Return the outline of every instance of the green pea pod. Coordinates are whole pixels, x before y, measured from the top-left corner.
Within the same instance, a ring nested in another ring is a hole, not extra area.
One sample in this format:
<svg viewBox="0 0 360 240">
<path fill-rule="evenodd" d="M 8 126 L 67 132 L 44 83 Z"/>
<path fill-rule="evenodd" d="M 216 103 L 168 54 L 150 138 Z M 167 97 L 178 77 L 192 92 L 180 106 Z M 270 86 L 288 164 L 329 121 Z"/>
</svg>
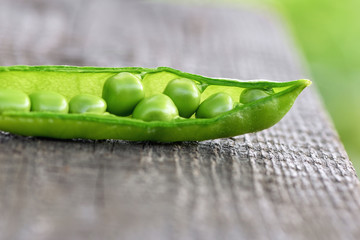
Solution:
<svg viewBox="0 0 360 240">
<path fill-rule="evenodd" d="M 142 78 L 141 82 L 144 88 L 145 97 L 149 97 L 163 92 L 169 82 L 174 79 L 185 78 L 192 80 L 201 91 L 201 102 L 217 92 L 224 92 L 231 96 L 235 107 L 231 110 L 210 118 L 177 118 L 165 121 L 145 121 L 133 118 L 131 116 L 123 117 L 107 113 L 103 114 L 94 114 L 43 112 L 6 111 L 0 112 L 0 130 L 27 136 L 37 136 L 64 139 L 82 138 L 89 139 L 117 139 L 141 141 L 145 140 L 166 142 L 204 140 L 234 136 L 266 129 L 277 123 L 289 110 L 297 97 L 304 88 L 310 85 L 311 81 L 305 79 L 286 82 L 277 82 L 261 80 L 255 81 L 245 81 L 210 78 L 183 72 L 171 68 L 161 67 L 153 69 L 136 67 L 120 68 L 80 67 L 66 66 L 2 66 L 0 70 L 0 89 L 17 89 L 29 94 L 36 91 L 50 91 L 59 93 L 69 101 L 73 97 L 80 94 L 87 94 L 102 97 L 103 86 L 106 80 L 122 72 L 131 73 Z M 244 104 L 239 103 L 239 97 L 244 89 L 272 89 L 272 94 Z"/>
</svg>

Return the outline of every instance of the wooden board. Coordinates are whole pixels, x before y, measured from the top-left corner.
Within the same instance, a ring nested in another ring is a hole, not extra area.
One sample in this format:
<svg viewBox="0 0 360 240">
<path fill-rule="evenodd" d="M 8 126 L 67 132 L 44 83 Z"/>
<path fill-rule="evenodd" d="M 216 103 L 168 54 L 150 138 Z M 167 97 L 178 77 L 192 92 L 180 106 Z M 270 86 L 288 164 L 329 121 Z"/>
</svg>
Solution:
<svg viewBox="0 0 360 240">
<path fill-rule="evenodd" d="M 245 239 L 356 239 L 360 234 L 360 196 L 359 181 L 342 145 L 316 93 L 316 84 L 301 95 L 291 111 L 278 125 L 261 132 L 220 140 L 166 144 L 144 142 L 72 140 L 66 141 L 18 136 L 5 133 L 0 133 L 0 239 Z M 0 65 L 29 64 L 50 64 L 147 67 L 168 66 L 203 75 L 243 79 L 263 78 L 283 81 L 306 77 L 301 58 L 281 21 L 272 13 L 252 9 L 209 6 L 194 6 L 136 1 L 94 1 L 3 0 L 0 9 Z"/>
</svg>

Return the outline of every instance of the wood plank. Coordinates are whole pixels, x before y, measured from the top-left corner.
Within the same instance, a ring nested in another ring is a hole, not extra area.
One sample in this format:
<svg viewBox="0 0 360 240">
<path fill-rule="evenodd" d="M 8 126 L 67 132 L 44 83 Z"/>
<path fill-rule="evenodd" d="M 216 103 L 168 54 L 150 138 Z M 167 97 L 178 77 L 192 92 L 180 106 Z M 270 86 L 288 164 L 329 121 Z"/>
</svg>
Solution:
<svg viewBox="0 0 360 240">
<path fill-rule="evenodd" d="M 305 239 L 355 239 L 359 236 L 360 206 L 359 181 L 342 145 L 313 86 L 302 94 L 290 112 L 278 125 L 258 133 L 211 141 L 164 144 L 145 142 L 74 140 L 70 141 L 25 137 L 4 133 L 0 134 L 0 239 Z M 242 79 L 265 78 L 284 81 L 306 77 L 299 55 L 281 22 L 270 12 L 220 7 L 199 7 L 137 1 L 86 1 L 4 0 L 0 9 L 0 65 L 29 64 L 58 64 L 154 67 L 164 65 L 199 74 Z"/>
</svg>

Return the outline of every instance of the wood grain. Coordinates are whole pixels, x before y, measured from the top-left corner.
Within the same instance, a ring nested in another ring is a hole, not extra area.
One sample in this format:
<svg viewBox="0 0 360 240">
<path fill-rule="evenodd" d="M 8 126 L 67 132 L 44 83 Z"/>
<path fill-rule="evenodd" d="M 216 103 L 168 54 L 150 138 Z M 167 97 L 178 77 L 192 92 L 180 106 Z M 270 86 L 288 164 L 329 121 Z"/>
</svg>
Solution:
<svg viewBox="0 0 360 240">
<path fill-rule="evenodd" d="M 2 132 L 0 138 L 0 239 L 240 239 L 356 239 L 360 234 L 360 196 L 359 181 L 343 147 L 316 93 L 315 85 L 301 95 L 291 111 L 279 124 L 265 131 L 231 138 L 208 141 L 165 144 L 145 142 L 72 140 L 68 141 L 18 136 Z M 154 67 L 164 65 L 195 73 L 216 77 L 247 79 L 263 78 L 283 81 L 306 77 L 301 57 L 280 20 L 272 13 L 252 9 L 209 6 L 194 6 L 136 1 L 87 1 L 3 0 L 0 9 L 0 65 L 29 64 L 50 64 Z"/>
</svg>

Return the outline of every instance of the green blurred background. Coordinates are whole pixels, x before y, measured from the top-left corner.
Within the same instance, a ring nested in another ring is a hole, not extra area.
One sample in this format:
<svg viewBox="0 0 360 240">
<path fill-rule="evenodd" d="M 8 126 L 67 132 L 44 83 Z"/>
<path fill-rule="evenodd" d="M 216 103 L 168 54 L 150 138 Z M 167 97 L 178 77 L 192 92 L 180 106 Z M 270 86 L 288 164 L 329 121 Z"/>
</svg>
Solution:
<svg viewBox="0 0 360 240">
<path fill-rule="evenodd" d="M 359 92 L 360 86 L 360 49 L 359 45 L 360 35 L 360 0 L 252 0 L 234 0 L 234 2 L 245 2 L 248 4 L 255 4 L 255 7 L 268 7 L 273 9 L 283 16 L 293 33 L 298 45 L 305 56 L 313 78 L 323 98 L 323 101 L 332 118 L 336 128 L 352 162 L 359 176 L 360 170 L 360 109 L 358 103 L 360 103 L 360 96 Z"/>
<path fill-rule="evenodd" d="M 359 45 L 360 35 L 360 0 L 247 0 L 183 0 L 180 2 L 204 4 L 236 5 L 240 7 L 248 6 L 252 8 L 269 9 L 279 15 L 287 25 L 292 33 L 297 44 L 306 59 L 312 78 L 321 94 L 325 105 L 331 116 L 337 130 L 351 160 L 359 176 L 360 174 L 360 123 L 360 109 L 358 105 L 360 101 L 360 95 L 358 92 L 360 88 L 360 49 Z"/>
</svg>

